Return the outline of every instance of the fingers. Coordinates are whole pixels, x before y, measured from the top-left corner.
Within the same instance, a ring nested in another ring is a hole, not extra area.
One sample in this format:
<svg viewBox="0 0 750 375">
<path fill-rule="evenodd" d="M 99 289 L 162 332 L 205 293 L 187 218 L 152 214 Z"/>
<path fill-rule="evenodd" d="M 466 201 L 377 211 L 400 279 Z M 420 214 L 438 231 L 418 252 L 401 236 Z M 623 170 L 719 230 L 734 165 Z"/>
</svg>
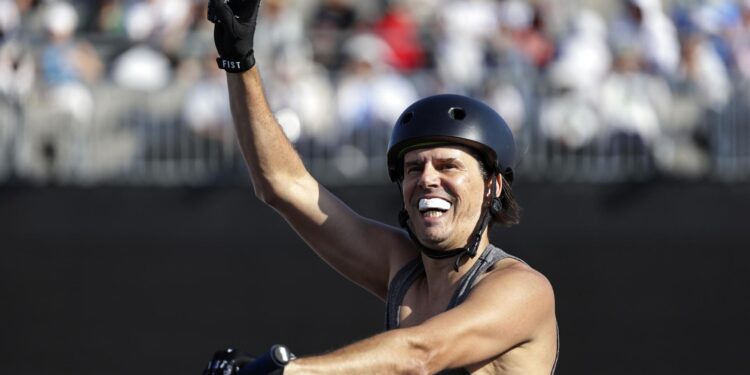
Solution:
<svg viewBox="0 0 750 375">
<path fill-rule="evenodd" d="M 258 11 L 260 6 L 261 0 L 239 0 L 241 1 L 233 0 L 236 1 L 232 3 L 233 8 L 232 9 L 242 22 L 246 22 L 255 18 L 257 18 Z"/>
<path fill-rule="evenodd" d="M 210 0 L 209 5 L 209 9 L 212 10 L 214 16 L 217 21 L 224 26 L 219 28 L 236 39 L 244 39 L 249 31 L 249 25 L 246 24 L 239 21 L 236 15 L 237 12 L 242 12 L 244 8 L 242 9 L 237 9 L 233 10 L 225 0 Z M 240 2 L 235 0 L 235 4 Z"/>
<path fill-rule="evenodd" d="M 212 22 L 216 22 L 210 16 L 211 14 L 215 15 L 216 19 L 220 22 L 226 25 L 231 25 L 234 20 L 234 15 L 231 8 L 226 4 L 224 0 L 209 0 L 209 18 Z"/>
<path fill-rule="evenodd" d="M 232 362 L 232 355 L 233 349 L 217 350 L 213 356 L 207 367 L 204 371 L 203 375 L 207 375 L 220 374 L 224 372 L 223 370 L 228 366 L 231 366 Z"/>
</svg>

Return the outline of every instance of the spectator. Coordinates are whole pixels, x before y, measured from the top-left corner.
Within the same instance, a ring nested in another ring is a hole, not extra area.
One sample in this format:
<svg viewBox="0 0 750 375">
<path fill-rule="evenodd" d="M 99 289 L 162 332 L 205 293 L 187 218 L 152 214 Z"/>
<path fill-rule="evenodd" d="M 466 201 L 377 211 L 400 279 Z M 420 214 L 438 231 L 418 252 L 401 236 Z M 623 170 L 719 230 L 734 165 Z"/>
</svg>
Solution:
<svg viewBox="0 0 750 375">
<path fill-rule="evenodd" d="M 574 20 L 570 33 L 562 38 L 558 56 L 550 67 L 548 78 L 554 86 L 561 87 L 574 91 L 578 95 L 592 99 L 597 98 L 602 82 L 610 70 L 612 58 L 607 41 L 607 26 L 602 16 L 590 9 L 583 9 Z"/>
<path fill-rule="evenodd" d="M 32 56 L 27 47 L 16 41 L 5 41 L 0 44 L 0 180 L 11 172 L 16 160 L 16 148 L 23 133 L 22 125 L 23 117 L 23 105 L 31 95 L 35 80 L 36 65 Z"/>
<path fill-rule="evenodd" d="M 392 52 L 389 62 L 396 69 L 401 72 L 407 73 L 422 67 L 424 63 L 423 49 L 421 44 L 418 26 L 408 9 L 404 6 L 405 0 L 398 0 L 392 2 L 381 18 L 375 23 L 375 31 L 389 46 Z"/>
<path fill-rule="evenodd" d="M 154 92 L 165 88 L 170 82 L 172 75 L 171 63 L 165 54 L 158 47 L 158 34 L 160 26 L 160 5 L 159 0 L 153 0 L 149 2 L 136 3 L 128 9 L 125 19 L 126 32 L 133 45 L 113 60 L 112 79 L 119 86 L 127 89 L 145 92 Z"/>
<path fill-rule="evenodd" d="M 560 145 L 563 149 L 576 151 L 593 145 L 602 135 L 603 127 L 596 104 L 574 91 L 564 91 L 560 94 L 543 99 L 540 116 L 540 129 L 542 134 L 548 142 L 555 146 Z"/>
<path fill-rule="evenodd" d="M 691 87 L 691 91 L 695 92 L 698 97 L 700 107 L 719 112 L 727 105 L 731 94 L 731 85 L 728 72 L 721 57 L 705 33 L 692 32 L 685 35 L 682 39 L 682 51 L 680 65 L 680 78 Z"/>
<path fill-rule="evenodd" d="M 0 43 L 3 43 L 7 40 L 11 39 L 18 30 L 20 23 L 20 12 L 15 1 L 9 0 L 0 0 Z"/>
<path fill-rule="evenodd" d="M 354 29 L 358 16 L 351 0 L 322 0 L 316 10 L 311 24 L 312 40 L 315 53 L 315 61 L 320 63 L 328 69 L 337 69 L 341 67 L 343 63 L 343 54 L 341 47 L 350 32 Z"/>
<path fill-rule="evenodd" d="M 642 55 L 647 70 L 655 74 L 660 74 L 671 78 L 676 74 L 680 57 L 679 45 L 675 26 L 662 9 L 661 0 L 625 0 L 625 14 L 615 19 L 611 29 L 611 42 L 616 50 L 632 49 L 637 48 L 641 50 L 637 53 Z"/>
<path fill-rule="evenodd" d="M 228 136 L 233 137 L 231 133 L 231 122 L 226 79 L 222 72 L 216 68 L 216 54 L 207 54 L 202 61 L 204 73 L 193 86 L 189 88 L 182 106 L 182 118 L 189 129 L 200 137 L 217 141 L 224 141 Z"/>
<path fill-rule="evenodd" d="M 424 34 L 423 37 L 428 37 L 431 31 L 429 28 L 430 24 L 435 18 L 444 0 L 399 0 L 402 7 L 407 8 L 411 16 L 419 26 L 420 32 Z"/>
<path fill-rule="evenodd" d="M 750 0 L 744 0 L 741 2 L 740 21 L 737 29 L 734 33 L 731 42 L 731 46 L 736 64 L 736 68 L 739 75 L 743 81 L 743 85 L 746 86 L 750 83 Z"/>
<path fill-rule="evenodd" d="M 272 71 L 274 79 L 268 81 L 269 93 L 268 98 L 271 108 L 277 115 L 282 114 L 278 119 L 287 132 L 287 135 L 293 143 L 299 141 L 311 141 L 318 145 L 330 145 L 337 140 L 337 129 L 332 127 L 335 120 L 330 114 L 335 113 L 333 87 L 324 68 L 313 61 L 310 45 L 305 48 L 286 48 L 277 52 Z"/>
<path fill-rule="evenodd" d="M 261 60 L 266 59 L 270 61 L 259 61 L 259 65 L 272 66 L 271 62 L 275 61 L 277 56 L 285 51 L 297 49 L 305 49 L 310 42 L 306 38 L 302 14 L 294 7 L 290 5 L 290 0 L 267 0 L 262 3 L 262 15 L 259 19 L 256 32 L 265 36 L 264 38 L 258 38 L 254 46 L 257 52 L 256 56 Z"/>
<path fill-rule="evenodd" d="M 99 6 L 96 18 L 94 24 L 94 31 L 107 35 L 125 35 L 125 8 L 122 0 L 104 0 Z"/>
<path fill-rule="evenodd" d="M 585 8 L 575 18 L 569 34 L 563 37 L 557 58 L 550 66 L 547 76 L 549 84 L 552 89 L 552 94 L 542 100 L 540 120 L 540 129 L 546 139 L 569 150 L 578 150 L 590 146 L 601 137 L 603 128 L 598 108 L 598 102 L 602 84 L 610 71 L 611 55 L 606 40 L 607 27 L 603 18 L 598 13 Z"/>
<path fill-rule="evenodd" d="M 167 56 L 174 56 L 177 52 L 185 39 L 191 20 L 191 2 L 184 0 L 147 0 L 135 2 L 127 8 L 125 16 L 126 28 L 130 37 L 137 42 L 148 41 Z"/>
<path fill-rule="evenodd" d="M 597 104 L 600 109 L 610 152 L 627 155 L 644 155 L 648 150 L 661 135 L 661 127 L 666 118 L 668 109 L 671 104 L 671 93 L 665 79 L 647 73 L 645 69 L 646 62 L 639 49 L 620 49 L 615 52 L 615 58 L 612 70 L 603 83 L 601 91 L 600 100 Z"/>
<path fill-rule="evenodd" d="M 36 65 L 30 52 L 27 47 L 15 41 L 8 41 L 0 45 L 0 100 L 10 102 L 17 102 L 26 98 L 31 94 L 34 85 L 36 74 Z"/>
<path fill-rule="evenodd" d="M 213 24 L 207 21 L 207 7 L 203 0 L 192 0 L 191 19 L 187 28 L 188 31 L 179 50 L 175 56 L 178 61 L 178 65 L 187 62 L 197 62 L 196 66 L 204 67 L 203 62 L 206 55 L 213 55 L 215 49 L 213 35 Z M 202 72 L 194 76 L 187 77 L 188 80 L 196 80 L 202 77 Z M 202 67 L 197 70 L 202 70 Z"/>
<path fill-rule="evenodd" d="M 20 23 L 17 32 L 19 37 L 23 42 L 35 45 L 45 45 L 48 39 L 48 33 L 45 26 L 46 22 L 45 11 L 47 7 L 44 2 L 37 0 L 14 0 L 20 15 Z"/>
<path fill-rule="evenodd" d="M 713 8 L 708 4 L 697 7 L 689 14 L 690 18 L 681 22 L 681 56 L 679 74 L 673 88 L 674 97 L 670 121 L 666 122 L 662 128 L 664 134 L 654 146 L 654 154 L 657 165 L 664 173 L 686 177 L 698 177 L 707 172 L 709 166 L 708 159 L 708 133 L 714 125 L 708 125 L 707 122 L 717 118 L 717 114 L 722 113 L 729 102 L 732 92 L 729 72 L 713 38 L 721 34 L 724 22 L 714 16 L 718 15 L 718 9 Z"/>
<path fill-rule="evenodd" d="M 393 71 L 386 63 L 388 54 L 392 53 L 387 44 L 375 35 L 370 33 L 363 33 L 353 37 L 345 43 L 344 50 L 348 60 L 336 88 L 336 107 L 338 111 L 338 126 L 345 142 L 352 141 L 366 156 L 376 156 L 387 143 L 391 128 L 402 109 L 417 98 L 416 90 L 410 82 Z M 364 171 L 356 169 L 349 174 L 356 174 Z"/>
<path fill-rule="evenodd" d="M 545 26 L 543 15 L 538 7 L 533 7 L 524 0 L 507 0 L 502 2 L 499 11 L 501 25 L 510 38 L 512 48 L 519 52 L 529 63 L 538 69 L 544 68 L 554 55 L 554 44 L 551 39 L 546 36 L 544 28 Z"/>
<path fill-rule="evenodd" d="M 703 2 L 693 5 L 687 15 L 687 20 L 688 26 L 685 31 L 691 32 L 696 29 L 703 33 L 705 38 L 716 52 L 725 66 L 728 68 L 734 67 L 734 60 L 731 49 L 731 42 L 735 34 L 740 27 L 741 17 L 741 13 L 740 6 L 733 0 L 713 0 L 715 1 Z"/>
<path fill-rule="evenodd" d="M 51 99 L 53 105 L 64 113 L 71 116 L 74 121 L 84 123 L 89 121 L 92 114 L 94 103 L 92 94 L 86 84 L 95 82 L 99 77 L 103 69 L 103 65 L 92 45 L 85 41 L 75 40 L 74 35 L 78 22 L 78 16 L 74 7 L 68 3 L 63 1 L 48 3 L 45 9 L 45 28 L 48 33 L 49 43 L 43 49 L 40 57 L 41 77 Z"/>
<path fill-rule="evenodd" d="M 497 16 L 498 12 L 496 3 L 484 0 L 450 0 L 444 4 L 438 16 L 438 20 L 441 27 L 437 42 L 435 58 L 438 72 L 445 86 L 445 91 L 471 94 L 479 89 L 486 75 L 486 67 L 485 62 L 487 42 L 499 26 Z"/>
<path fill-rule="evenodd" d="M 41 9 L 44 29 L 47 34 L 47 40 L 39 55 L 40 76 L 43 98 L 39 98 L 49 104 L 32 113 L 28 113 L 18 147 L 17 153 L 18 171 L 20 175 L 34 180 L 61 179 L 81 177 L 85 175 L 88 146 L 94 110 L 94 99 L 90 86 L 96 83 L 103 69 L 103 65 L 92 45 L 85 41 L 76 39 L 75 34 L 78 24 L 78 13 L 72 5 L 63 1 L 56 1 L 45 4 Z"/>
<path fill-rule="evenodd" d="M 514 135 L 518 139 L 522 139 L 522 128 L 526 121 L 527 116 L 526 109 L 527 104 L 521 91 L 512 83 L 500 81 L 487 86 L 488 93 L 486 102 L 499 113 L 503 113 L 503 116 Z"/>
<path fill-rule="evenodd" d="M 14 1 L 10 0 L 0 0 L 0 101 L 3 97 L 8 101 L 17 101 L 21 98 L 27 96 L 31 91 L 34 81 L 36 66 L 27 46 L 20 43 L 19 35 L 21 15 Z"/>
<path fill-rule="evenodd" d="M 400 113 L 400 108 L 416 99 L 416 93 L 410 82 L 392 71 L 386 63 L 387 57 L 391 52 L 387 44 L 373 34 L 363 33 L 353 37 L 345 44 L 344 49 L 348 62 L 337 87 L 337 103 L 340 125 L 346 129 L 351 129 L 364 127 L 391 126 L 394 120 Z"/>
</svg>

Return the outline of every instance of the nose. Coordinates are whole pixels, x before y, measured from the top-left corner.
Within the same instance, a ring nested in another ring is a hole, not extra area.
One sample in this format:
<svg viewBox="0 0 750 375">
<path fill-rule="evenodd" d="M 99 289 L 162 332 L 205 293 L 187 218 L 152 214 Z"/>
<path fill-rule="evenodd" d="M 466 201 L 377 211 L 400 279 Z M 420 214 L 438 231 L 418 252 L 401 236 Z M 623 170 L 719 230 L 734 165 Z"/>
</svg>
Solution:
<svg viewBox="0 0 750 375">
<path fill-rule="evenodd" d="M 419 187 L 424 189 L 429 188 L 434 188 L 440 186 L 440 178 L 439 173 L 430 163 L 426 163 L 424 167 L 422 173 L 418 182 Z"/>
</svg>

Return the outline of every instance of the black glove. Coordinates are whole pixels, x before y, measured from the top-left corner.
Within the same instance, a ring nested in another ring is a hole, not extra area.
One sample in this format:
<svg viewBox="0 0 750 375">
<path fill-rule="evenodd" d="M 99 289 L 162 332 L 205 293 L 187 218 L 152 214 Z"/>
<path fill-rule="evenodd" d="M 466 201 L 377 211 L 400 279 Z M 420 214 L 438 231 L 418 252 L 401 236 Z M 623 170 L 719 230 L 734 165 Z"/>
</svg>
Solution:
<svg viewBox="0 0 750 375">
<path fill-rule="evenodd" d="M 234 349 L 229 348 L 229 349 L 220 350 L 215 352 L 214 355 L 203 372 L 203 375 L 233 375 L 238 374 L 241 368 L 247 364 L 253 362 L 254 358 L 244 353 L 242 353 Z"/>
<path fill-rule="evenodd" d="M 204 370 L 203 375 L 283 375 L 285 366 L 296 357 L 284 345 L 274 345 L 268 351 L 258 358 L 254 358 L 246 354 L 239 352 L 234 349 L 228 349 L 216 351 L 212 359 Z"/>
<path fill-rule="evenodd" d="M 253 52 L 253 39 L 261 0 L 209 0 L 208 9 L 208 19 L 215 24 L 214 31 L 214 40 L 219 56 L 217 63 L 220 69 L 235 73 L 247 71 L 255 65 L 255 60 Z"/>
</svg>

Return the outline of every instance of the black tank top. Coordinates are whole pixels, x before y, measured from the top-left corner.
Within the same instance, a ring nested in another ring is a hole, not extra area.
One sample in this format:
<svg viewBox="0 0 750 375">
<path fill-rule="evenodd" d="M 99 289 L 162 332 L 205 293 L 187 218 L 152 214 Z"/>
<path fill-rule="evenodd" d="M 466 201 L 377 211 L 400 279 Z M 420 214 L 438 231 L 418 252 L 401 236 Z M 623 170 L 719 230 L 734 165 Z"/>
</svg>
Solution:
<svg viewBox="0 0 750 375">
<path fill-rule="evenodd" d="M 400 327 L 400 307 L 409 288 L 419 278 L 424 276 L 425 272 L 421 257 L 417 257 L 402 268 L 394 277 L 389 287 L 386 300 L 386 330 L 392 330 Z M 522 262 L 522 260 L 506 253 L 502 250 L 490 244 L 471 268 L 461 279 L 450 301 L 446 310 L 449 310 L 463 302 L 468 296 L 477 279 L 496 263 L 506 258 L 512 258 Z M 470 374 L 467 370 L 461 368 L 441 371 L 438 375 L 459 375 Z"/>
</svg>

